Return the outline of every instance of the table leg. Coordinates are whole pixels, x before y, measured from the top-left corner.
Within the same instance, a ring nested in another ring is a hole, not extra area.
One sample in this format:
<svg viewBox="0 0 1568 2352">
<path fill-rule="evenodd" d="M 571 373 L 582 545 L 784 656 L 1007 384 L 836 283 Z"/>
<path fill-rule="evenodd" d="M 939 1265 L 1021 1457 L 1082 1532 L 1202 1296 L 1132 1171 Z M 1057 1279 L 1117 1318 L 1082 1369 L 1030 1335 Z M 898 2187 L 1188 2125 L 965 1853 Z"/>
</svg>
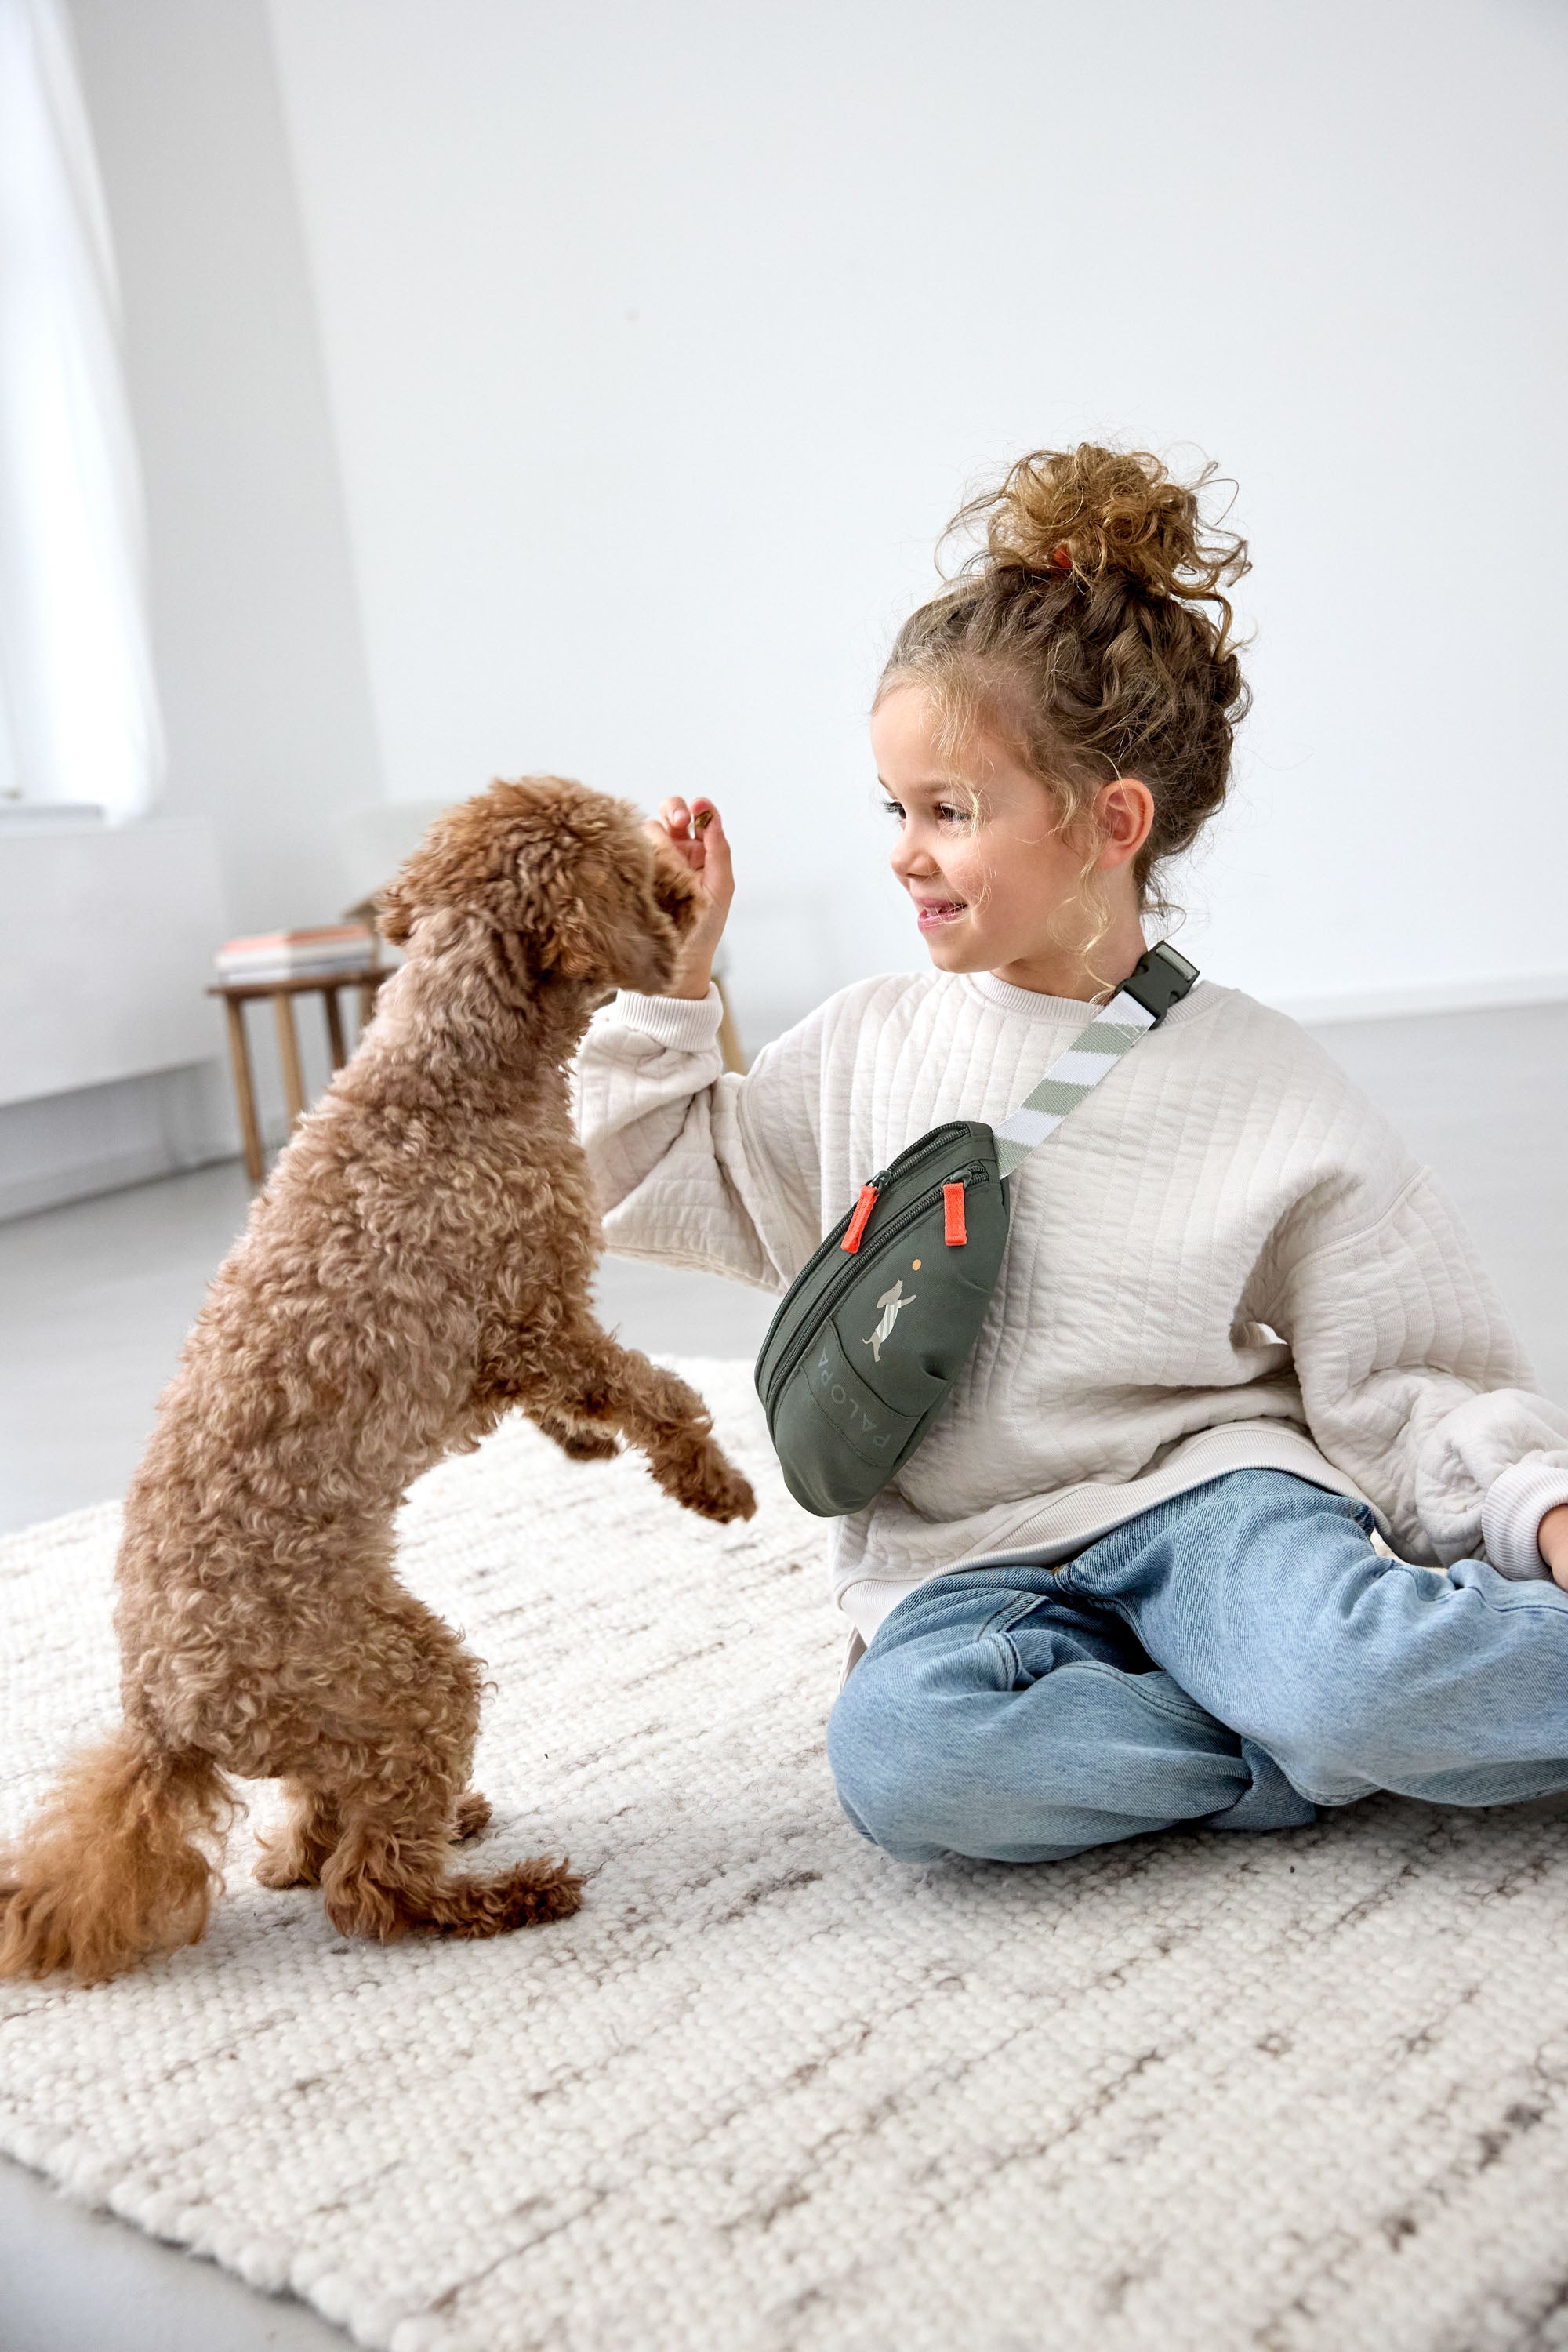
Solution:
<svg viewBox="0 0 1568 2352">
<path fill-rule="evenodd" d="M 232 1072 L 247 1176 L 253 1184 L 260 1184 L 265 1175 L 265 1157 L 256 1106 L 250 1059 L 241 1003 L 232 998 L 224 999 Z"/>
<path fill-rule="evenodd" d="M 332 1069 L 341 1070 L 345 1065 L 347 1057 L 338 991 L 331 986 L 322 991 L 325 1008 Z"/>
<path fill-rule="evenodd" d="M 306 1104 L 292 996 L 287 993 L 279 993 L 272 998 L 285 1096 L 291 1128 L 304 1115 Z"/>
</svg>

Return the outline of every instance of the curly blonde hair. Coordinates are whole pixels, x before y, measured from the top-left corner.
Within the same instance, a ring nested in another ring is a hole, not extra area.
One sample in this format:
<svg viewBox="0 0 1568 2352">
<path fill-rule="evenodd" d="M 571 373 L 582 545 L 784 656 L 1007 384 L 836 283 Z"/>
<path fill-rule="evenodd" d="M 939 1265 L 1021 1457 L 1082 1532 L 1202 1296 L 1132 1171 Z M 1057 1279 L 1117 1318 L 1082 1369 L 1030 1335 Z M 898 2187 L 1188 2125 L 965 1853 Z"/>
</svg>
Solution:
<svg viewBox="0 0 1568 2352">
<path fill-rule="evenodd" d="M 1016 461 L 999 484 L 962 507 L 942 538 L 984 527 L 984 541 L 941 593 L 912 614 L 900 631 L 878 687 L 876 703 L 899 685 L 920 684 L 933 698 L 951 755 L 979 728 L 997 737 L 1052 793 L 1059 834 L 1082 829 L 1087 844 L 1077 896 L 1092 919 L 1082 950 L 1088 956 L 1110 927 L 1110 911 L 1094 875 L 1103 840 L 1095 815 L 1096 796 L 1107 782 L 1125 775 L 1143 781 L 1154 799 L 1153 826 L 1132 863 L 1140 911 L 1164 920 L 1182 912 L 1167 897 L 1161 869 L 1188 846 L 1226 798 L 1234 731 L 1251 699 L 1235 650 L 1232 605 L 1225 591 L 1250 569 L 1245 541 L 1205 521 L 1201 501 L 1217 472 L 1210 463 L 1191 485 L 1175 480 L 1156 457 L 1084 443 L 1070 450 L 1037 450 Z"/>
</svg>

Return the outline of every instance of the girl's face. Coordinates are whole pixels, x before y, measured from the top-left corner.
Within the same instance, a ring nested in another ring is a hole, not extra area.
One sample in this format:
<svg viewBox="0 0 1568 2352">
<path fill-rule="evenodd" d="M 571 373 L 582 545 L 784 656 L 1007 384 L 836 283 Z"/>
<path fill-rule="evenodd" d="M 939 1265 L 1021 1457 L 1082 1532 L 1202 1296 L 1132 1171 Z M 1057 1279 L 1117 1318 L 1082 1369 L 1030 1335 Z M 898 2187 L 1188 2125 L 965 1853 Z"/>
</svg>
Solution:
<svg viewBox="0 0 1568 2352">
<path fill-rule="evenodd" d="M 935 713 L 924 690 L 913 684 L 890 688 L 872 716 L 870 732 L 879 774 L 897 831 L 890 866 L 910 899 L 931 960 L 941 970 L 956 972 L 988 971 L 1024 988 L 1086 998 L 1097 992 L 1069 944 L 1064 947 L 1052 926 L 1079 887 L 1083 852 L 1080 835 L 1068 841 L 1055 830 L 1056 811 L 1047 790 L 999 740 L 977 730 L 965 748 L 961 777 L 942 750 Z M 1113 914 L 1112 927 L 1095 950 L 1095 964 L 1129 971 L 1144 950 L 1131 864 L 1152 821 L 1153 800 L 1142 782 L 1125 778 L 1100 790 L 1100 812 L 1112 835 L 1098 863 Z"/>
</svg>

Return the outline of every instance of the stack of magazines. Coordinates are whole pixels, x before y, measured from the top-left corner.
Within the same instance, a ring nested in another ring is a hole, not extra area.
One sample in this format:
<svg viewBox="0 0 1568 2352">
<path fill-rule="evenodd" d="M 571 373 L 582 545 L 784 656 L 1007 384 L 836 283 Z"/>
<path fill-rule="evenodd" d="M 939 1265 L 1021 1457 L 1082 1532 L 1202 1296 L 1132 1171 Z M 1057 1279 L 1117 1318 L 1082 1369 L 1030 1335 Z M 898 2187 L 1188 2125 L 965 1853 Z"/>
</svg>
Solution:
<svg viewBox="0 0 1568 2352">
<path fill-rule="evenodd" d="M 312 975 L 329 976 L 333 972 L 361 967 L 374 961 L 374 937 L 363 924 L 348 924 L 279 931 L 232 939 L 217 952 L 214 962 L 224 979 L 258 982 Z"/>
</svg>

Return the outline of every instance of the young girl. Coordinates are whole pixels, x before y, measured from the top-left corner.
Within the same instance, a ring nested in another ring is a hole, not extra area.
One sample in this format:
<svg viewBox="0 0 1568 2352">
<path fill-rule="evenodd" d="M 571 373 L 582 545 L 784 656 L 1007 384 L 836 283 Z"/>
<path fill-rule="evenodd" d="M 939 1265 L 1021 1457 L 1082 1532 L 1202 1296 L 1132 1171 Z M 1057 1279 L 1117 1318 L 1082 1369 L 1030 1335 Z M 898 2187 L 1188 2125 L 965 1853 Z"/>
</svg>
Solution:
<svg viewBox="0 0 1568 2352">
<path fill-rule="evenodd" d="M 849 1670 L 828 1724 L 828 1759 L 849 1821 L 896 1857 L 1040 1862 L 1175 1823 L 1257 1832 L 1384 1789 L 1461 1805 L 1522 1800 L 1568 1785 L 1568 1413 L 1534 1393 L 1531 1369 L 1442 1192 L 1367 1098 L 1295 1023 L 1239 991 L 1204 978 L 1015 1172 L 1007 1258 L 973 1358 L 921 1446 L 870 1507 L 833 1525 L 833 1591 L 851 1626 Z M 963 519 L 985 521 L 985 551 L 901 629 L 878 690 L 870 732 L 894 834 L 892 859 L 934 969 L 853 984 L 762 1053 L 746 1076 L 722 1074 L 710 967 L 732 892 L 730 848 L 713 804 L 666 801 L 658 826 L 699 879 L 705 911 L 671 996 L 621 996 L 597 1018 L 579 1061 L 581 1118 L 615 1249 L 784 1288 L 872 1174 L 928 1128 L 959 1117 L 1002 1122 L 1143 955 L 1146 918 L 1168 916 L 1159 874 L 1222 804 L 1245 694 L 1224 590 L 1247 564 L 1155 459 L 1089 446 L 1027 457 Z"/>
</svg>

